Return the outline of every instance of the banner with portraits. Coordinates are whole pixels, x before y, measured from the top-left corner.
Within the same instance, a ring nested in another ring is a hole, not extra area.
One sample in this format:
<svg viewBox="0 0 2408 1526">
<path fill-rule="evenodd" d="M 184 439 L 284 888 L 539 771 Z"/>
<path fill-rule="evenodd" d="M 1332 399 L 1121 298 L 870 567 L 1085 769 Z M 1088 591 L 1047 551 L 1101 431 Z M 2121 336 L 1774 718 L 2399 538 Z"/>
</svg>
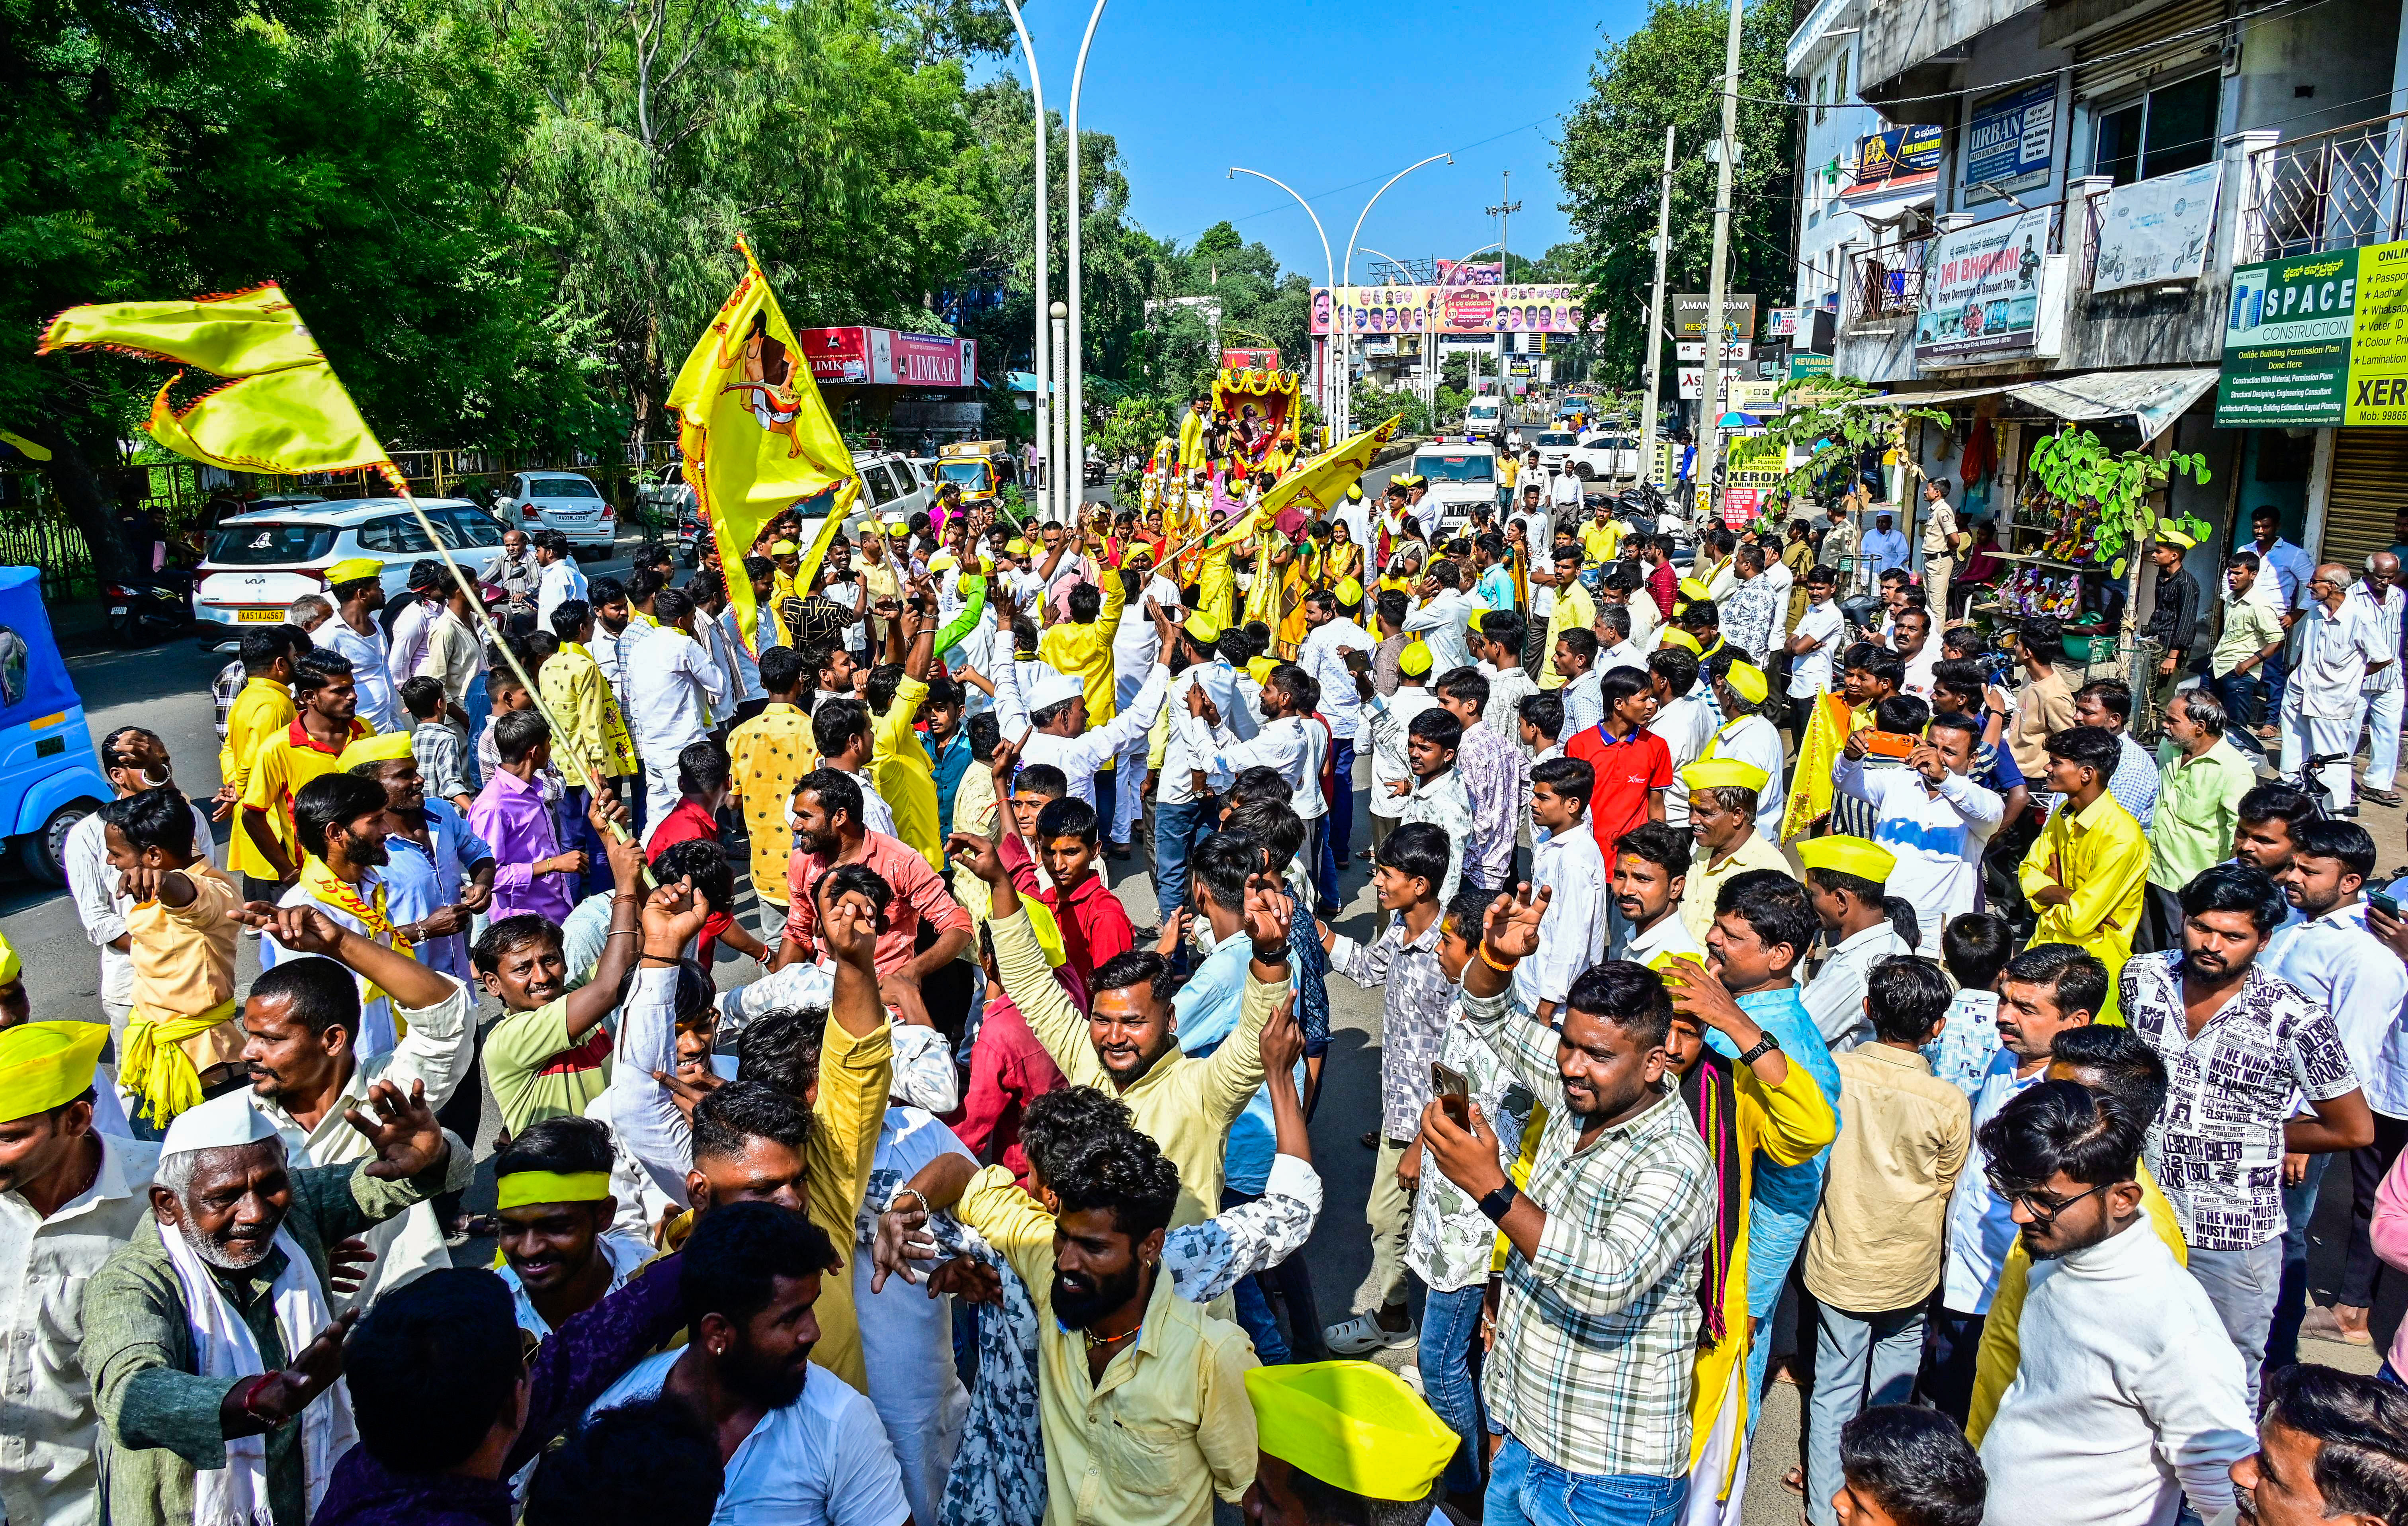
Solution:
<svg viewBox="0 0 2408 1526">
<path fill-rule="evenodd" d="M 1539 285 L 1431 286 L 1426 285 L 1314 287 L 1310 330 L 1314 334 L 1386 335 L 1431 332 L 1445 334 L 1571 332 L 1581 326 L 1577 289 L 1568 284 Z M 1602 330 L 1602 317 L 1591 317 L 1585 327 Z"/>
</svg>

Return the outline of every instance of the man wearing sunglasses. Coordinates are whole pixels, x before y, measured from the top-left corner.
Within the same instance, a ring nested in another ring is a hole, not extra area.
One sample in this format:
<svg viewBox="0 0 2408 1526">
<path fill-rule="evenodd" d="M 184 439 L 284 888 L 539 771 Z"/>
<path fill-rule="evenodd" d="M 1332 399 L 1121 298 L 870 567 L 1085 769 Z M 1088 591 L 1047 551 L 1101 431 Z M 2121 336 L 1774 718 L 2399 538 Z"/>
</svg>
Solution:
<svg viewBox="0 0 2408 1526">
<path fill-rule="evenodd" d="M 2204 1520 L 2229 1511 L 2233 1491 L 2226 1470 L 2255 1447 L 2242 1360 L 2207 1294 L 2146 1225 L 2138 1162 L 2147 1123 L 2114 1092 L 2094 1092 L 2071 1080 L 2050 1080 L 2017 1096 L 1978 1132 L 1989 1184 L 2010 1209 L 2033 1266 L 2020 1324 L 2021 1365 L 1980 1447 L 1989 1477 L 2014 1480 L 2022 1498 L 2048 1504 L 2039 1517 L 2055 1526 L 2172 1519 L 2182 1502 Z"/>
</svg>

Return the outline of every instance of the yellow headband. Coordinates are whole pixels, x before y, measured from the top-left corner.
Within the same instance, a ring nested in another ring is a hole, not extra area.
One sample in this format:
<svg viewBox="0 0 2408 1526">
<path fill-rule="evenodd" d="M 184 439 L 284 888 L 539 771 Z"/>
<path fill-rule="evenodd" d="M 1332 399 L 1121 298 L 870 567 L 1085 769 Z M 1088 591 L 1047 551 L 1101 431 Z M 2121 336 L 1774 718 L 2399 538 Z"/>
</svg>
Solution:
<svg viewBox="0 0 2408 1526">
<path fill-rule="evenodd" d="M 558 1173 L 538 1170 L 513 1173 L 497 1178 L 497 1212 L 531 1205 L 600 1201 L 611 1196 L 609 1175 L 608 1172 Z"/>
<path fill-rule="evenodd" d="M 24 1023 L 0 1032 L 0 1121 L 15 1120 L 61 1107 L 94 1086 L 99 1054 L 109 1039 L 109 1025 L 62 1021 Z"/>
</svg>

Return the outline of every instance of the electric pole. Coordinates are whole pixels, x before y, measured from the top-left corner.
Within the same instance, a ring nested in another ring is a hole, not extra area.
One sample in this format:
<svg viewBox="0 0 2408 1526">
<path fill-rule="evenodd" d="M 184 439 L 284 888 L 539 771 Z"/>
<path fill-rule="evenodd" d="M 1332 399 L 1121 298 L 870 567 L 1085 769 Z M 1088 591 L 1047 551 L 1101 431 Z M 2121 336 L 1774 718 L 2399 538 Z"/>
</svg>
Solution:
<svg viewBox="0 0 2408 1526">
<path fill-rule="evenodd" d="M 1669 122 L 1666 129 L 1664 162 L 1659 189 L 1659 217 L 1656 238 L 1654 281 L 1649 312 L 1645 376 L 1645 446 L 1651 456 L 1659 433 L 1661 350 L 1669 325 L 1664 323 L 1669 237 L 1669 220 L 1674 169 L 1675 128 Z M 1642 461 L 1641 471 L 1651 469 L 1647 462 Z"/>
<path fill-rule="evenodd" d="M 1510 283 L 1510 258 L 1507 252 L 1507 231 L 1510 225 L 1510 214 L 1521 209 L 1522 204 L 1510 198 L 1510 183 L 1511 174 L 1510 169 L 1503 172 L 1504 195 L 1499 204 L 1486 209 L 1487 215 L 1500 218 L 1499 253 L 1500 257 L 1500 285 Z"/>
<path fill-rule="evenodd" d="M 1743 0 L 1730 0 L 1728 18 L 1719 138 L 1716 145 L 1717 180 L 1706 316 L 1703 324 L 1705 345 L 1696 475 L 1694 481 L 1705 484 L 1710 507 L 1713 470 L 1721 459 L 1721 353 L 1724 341 L 1727 271 L 1737 151 L 1736 128 Z"/>
</svg>

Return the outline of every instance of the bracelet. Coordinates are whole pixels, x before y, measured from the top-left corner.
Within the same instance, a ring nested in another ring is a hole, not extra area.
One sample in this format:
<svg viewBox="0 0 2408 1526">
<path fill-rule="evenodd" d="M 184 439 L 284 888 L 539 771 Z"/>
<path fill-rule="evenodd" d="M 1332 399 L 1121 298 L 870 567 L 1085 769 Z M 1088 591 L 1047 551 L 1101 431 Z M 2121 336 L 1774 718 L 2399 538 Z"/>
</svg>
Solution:
<svg viewBox="0 0 2408 1526">
<path fill-rule="evenodd" d="M 890 1199 L 886 1212 L 895 1212 L 901 1198 L 906 1192 L 918 1201 L 922 1212 L 925 1215 L 932 1215 L 933 1211 L 924 1194 L 918 1189 L 906 1184 L 897 1188 Z"/>
<path fill-rule="evenodd" d="M 269 1380 L 265 1374 L 249 1378 L 236 1405 L 248 1417 L 262 1423 L 271 1431 L 282 1423 L 280 1418 L 265 1413 L 255 1407 L 255 1401 Z"/>
<path fill-rule="evenodd" d="M 606 938 L 614 938 L 620 936 L 640 936 L 640 929 L 612 929 L 607 933 Z"/>
<path fill-rule="evenodd" d="M 1520 957 L 1516 957 L 1500 962 L 1491 952 L 1488 946 L 1484 942 L 1479 949 L 1479 956 L 1483 962 L 1499 972 L 1510 972 L 1520 961 Z"/>
</svg>

